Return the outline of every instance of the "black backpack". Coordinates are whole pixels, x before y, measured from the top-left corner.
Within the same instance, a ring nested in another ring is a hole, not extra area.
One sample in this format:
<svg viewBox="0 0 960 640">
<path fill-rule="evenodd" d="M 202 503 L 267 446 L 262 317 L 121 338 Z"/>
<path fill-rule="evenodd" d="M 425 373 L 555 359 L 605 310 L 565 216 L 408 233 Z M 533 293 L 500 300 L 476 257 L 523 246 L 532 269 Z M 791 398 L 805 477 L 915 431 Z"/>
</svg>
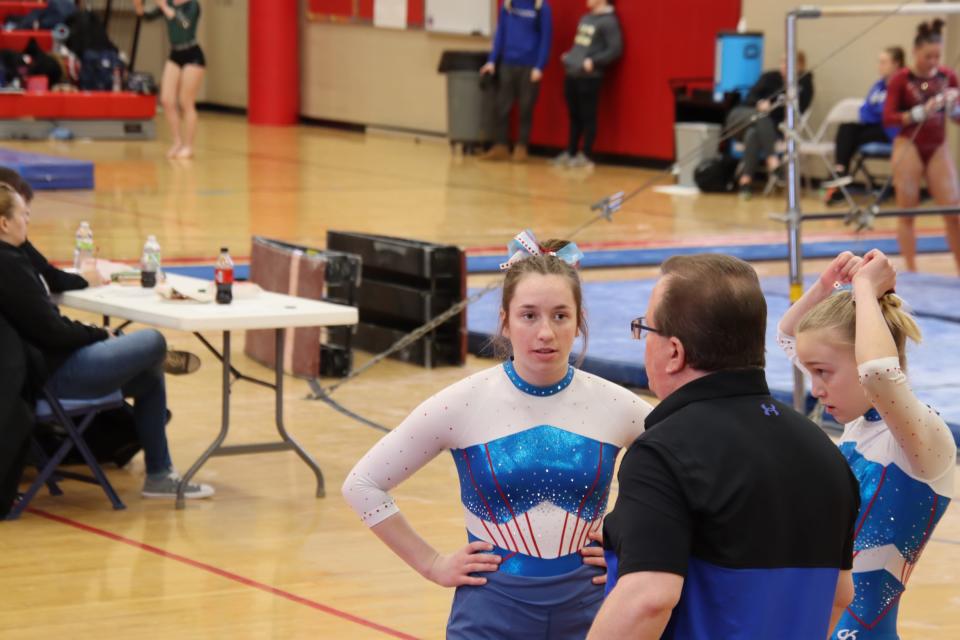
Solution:
<svg viewBox="0 0 960 640">
<path fill-rule="evenodd" d="M 734 178 L 738 161 L 725 156 L 716 156 L 702 161 L 697 165 L 694 174 L 694 179 L 697 186 L 702 192 L 711 193 L 725 193 L 734 191 Z"/>
<path fill-rule="evenodd" d="M 99 413 L 84 433 L 83 437 L 97 461 L 101 463 L 112 463 L 119 467 L 123 466 L 140 451 L 141 445 L 136 429 L 132 406 L 125 402 L 122 407 Z M 34 431 L 34 436 L 47 456 L 52 456 L 68 436 L 60 427 L 54 425 L 38 424 Z M 78 451 L 73 447 L 63 461 L 64 465 L 81 464 L 85 463 Z"/>
<path fill-rule="evenodd" d="M 81 66 L 78 85 L 80 89 L 90 91 L 109 91 L 113 89 L 115 76 L 119 74 L 122 83 L 123 71 L 123 64 L 115 50 L 99 50 L 87 49 L 81 59 Z"/>
</svg>

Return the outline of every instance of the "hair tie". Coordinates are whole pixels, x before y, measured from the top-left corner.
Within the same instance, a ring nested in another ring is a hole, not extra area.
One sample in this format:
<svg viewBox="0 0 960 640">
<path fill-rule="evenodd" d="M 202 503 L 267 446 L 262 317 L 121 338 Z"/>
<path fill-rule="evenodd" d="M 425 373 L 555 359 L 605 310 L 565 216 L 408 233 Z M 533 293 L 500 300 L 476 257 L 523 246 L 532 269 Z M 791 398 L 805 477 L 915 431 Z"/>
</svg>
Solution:
<svg viewBox="0 0 960 640">
<path fill-rule="evenodd" d="M 500 263 L 500 270 L 509 270 L 515 263 L 534 256 L 550 255 L 558 258 L 571 266 L 576 267 L 584 255 L 574 242 L 570 242 L 558 251 L 546 251 L 539 243 L 531 230 L 526 229 L 515 236 L 507 245 L 507 253 L 509 257 L 506 263 Z"/>
</svg>

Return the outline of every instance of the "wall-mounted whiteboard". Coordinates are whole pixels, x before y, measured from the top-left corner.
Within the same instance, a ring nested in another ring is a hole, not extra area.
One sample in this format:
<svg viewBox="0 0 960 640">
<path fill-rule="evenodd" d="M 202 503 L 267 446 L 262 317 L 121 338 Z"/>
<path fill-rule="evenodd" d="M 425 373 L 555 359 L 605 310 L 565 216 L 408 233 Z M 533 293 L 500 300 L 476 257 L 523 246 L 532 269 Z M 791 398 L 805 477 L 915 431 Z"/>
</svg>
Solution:
<svg viewBox="0 0 960 640">
<path fill-rule="evenodd" d="M 492 32 L 492 9 L 491 0 L 426 0 L 425 13 L 425 27 L 428 31 L 489 36 Z"/>
</svg>

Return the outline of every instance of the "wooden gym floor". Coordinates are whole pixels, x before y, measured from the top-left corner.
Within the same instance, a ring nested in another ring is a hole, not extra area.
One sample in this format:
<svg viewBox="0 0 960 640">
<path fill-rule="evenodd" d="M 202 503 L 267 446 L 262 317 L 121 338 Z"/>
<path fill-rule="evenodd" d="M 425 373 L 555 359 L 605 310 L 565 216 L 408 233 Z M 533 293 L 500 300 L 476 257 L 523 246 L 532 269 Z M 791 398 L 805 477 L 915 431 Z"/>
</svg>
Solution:
<svg viewBox="0 0 960 640">
<path fill-rule="evenodd" d="M 108 471 L 128 509 L 114 513 L 97 487 L 65 482 L 66 495 L 55 499 L 42 493 L 19 522 L 0 523 L 0 626 L 4 638 L 78 637 L 117 638 L 441 638 L 452 592 L 421 580 L 377 541 L 339 497 L 339 484 L 351 466 L 381 434 L 306 398 L 307 384 L 292 379 L 286 388 L 287 427 L 318 460 L 326 474 L 328 497 L 314 499 L 312 474 L 292 453 L 213 459 L 197 476 L 218 489 L 214 500 L 195 502 L 179 513 L 170 502 L 141 500 L 142 462 L 138 456 L 128 468 Z M 211 260 L 221 245 L 229 245 L 234 256 L 247 256 L 250 236 L 256 233 L 322 247 L 327 229 L 358 230 L 460 244 L 467 247 L 502 245 L 521 228 L 530 227 L 541 237 L 562 236 L 589 217 L 588 204 L 610 193 L 639 185 L 654 173 L 632 168 L 598 167 L 593 173 L 556 170 L 537 158 L 527 165 L 487 165 L 451 155 L 447 143 L 373 134 L 367 136 L 315 128 L 272 129 L 248 126 L 242 118 L 202 114 L 197 160 L 165 161 L 166 139 L 148 143 L 93 142 L 13 144 L 9 147 L 93 160 L 97 163 L 95 192 L 41 192 L 34 203 L 30 237 L 52 260 L 69 260 L 73 233 L 80 220 L 90 220 L 102 258 L 135 259 L 147 234 L 157 234 L 166 260 Z M 579 242 L 730 243 L 747 239 L 784 240 L 783 227 L 766 216 L 783 208 L 783 198 L 757 198 L 745 203 L 733 196 L 673 197 L 646 191 L 609 222 L 594 224 L 575 239 Z M 901 608 L 902 638 L 930 640 L 960 638 L 960 511 L 949 509 L 912 578 Z M 335 394 L 346 407 L 391 426 L 431 393 L 493 362 L 471 358 L 465 367 L 428 371 L 388 360 Z M 168 430 L 175 463 L 184 471 L 213 438 L 219 426 L 219 367 L 191 335 L 169 332 L 170 344 L 202 355 L 203 368 L 192 376 L 168 379 L 169 404 L 175 416 Z M 455 469 L 443 455 L 394 492 L 407 517 L 439 550 L 450 551 L 465 543 Z M 272 431 L 272 392 L 240 382 L 233 397 L 233 443 L 270 439 Z M 653 277 L 653 268 L 587 272 L 585 279 Z M 953 273 L 947 256 L 923 256 L 920 265 L 926 271 Z M 270 372 L 245 358 L 238 343 L 234 355 L 242 371 L 266 377 Z M 804 227 L 808 234 L 846 234 L 841 224 L 825 223 Z M 757 267 L 766 274 L 785 274 L 783 263 L 763 263 Z M 815 200 L 806 200 L 805 210 L 822 210 Z"/>
</svg>

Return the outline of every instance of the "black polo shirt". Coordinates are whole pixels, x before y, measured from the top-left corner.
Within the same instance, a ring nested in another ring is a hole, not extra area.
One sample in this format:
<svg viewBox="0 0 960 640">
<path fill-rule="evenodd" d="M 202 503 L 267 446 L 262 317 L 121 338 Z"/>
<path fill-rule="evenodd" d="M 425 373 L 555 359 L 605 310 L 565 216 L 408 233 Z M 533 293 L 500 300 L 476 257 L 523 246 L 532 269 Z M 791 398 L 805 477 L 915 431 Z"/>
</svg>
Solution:
<svg viewBox="0 0 960 640">
<path fill-rule="evenodd" d="M 627 450 L 619 470 L 619 499 L 603 525 L 610 584 L 627 573 L 650 571 L 674 573 L 685 577 L 683 593 L 664 638 L 757 638 L 806 639 L 826 636 L 839 570 L 852 568 L 854 526 L 859 507 L 858 484 L 837 447 L 813 422 L 771 397 L 761 368 L 715 372 L 687 384 L 662 401 L 646 419 L 646 432 Z"/>
</svg>

